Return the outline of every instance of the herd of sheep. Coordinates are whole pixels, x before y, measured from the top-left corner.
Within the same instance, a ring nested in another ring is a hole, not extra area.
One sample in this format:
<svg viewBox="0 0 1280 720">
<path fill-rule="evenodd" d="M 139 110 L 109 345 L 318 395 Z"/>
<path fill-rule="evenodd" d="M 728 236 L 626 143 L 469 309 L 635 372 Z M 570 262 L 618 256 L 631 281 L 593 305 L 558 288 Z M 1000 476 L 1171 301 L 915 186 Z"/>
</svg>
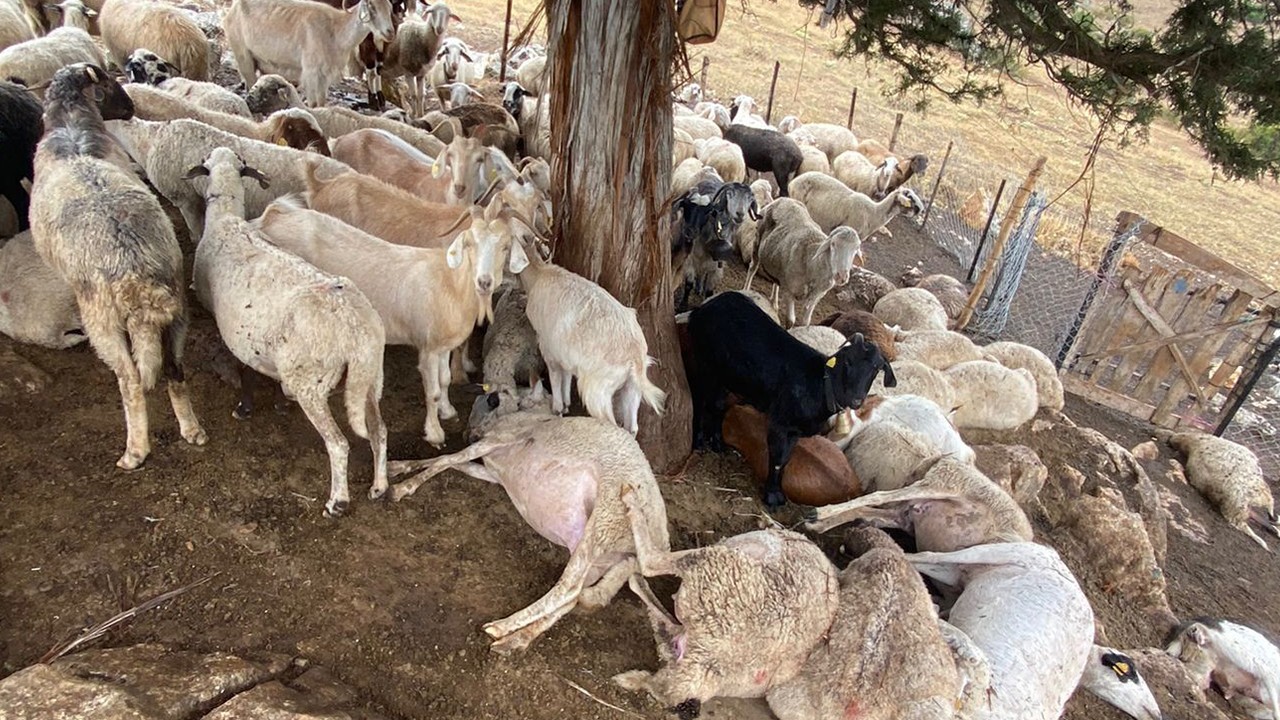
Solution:
<svg viewBox="0 0 1280 720">
<path fill-rule="evenodd" d="M 743 455 L 769 509 L 790 501 L 811 506 L 804 528 L 815 535 L 856 521 L 843 546 L 855 559 L 841 570 L 807 536 L 776 528 L 736 535 L 710 547 L 672 551 L 662 491 L 635 438 L 641 404 L 662 413 L 666 395 L 646 374 L 653 361 L 635 313 L 596 284 L 555 264 L 542 241 L 552 218 L 547 60 L 535 47 L 511 53 L 514 81 L 501 88 L 486 80 L 497 60 L 446 34 L 455 15 L 443 3 L 234 0 L 226 10 L 195 10 L 152 0 L 0 0 L 0 130 L 9 149 L 0 172 L 13 227 L 0 251 L 0 331 L 18 341 L 65 349 L 87 340 L 117 377 L 127 425 L 120 469 L 139 468 L 151 452 L 146 393 L 163 378 L 184 441 L 208 443 L 182 371 L 190 285 L 243 370 L 235 417 L 252 415 L 254 377 L 269 376 L 300 406 L 325 443 L 332 481 L 324 513 L 338 517 L 349 507 L 348 441 L 327 402 L 341 384 L 348 426 L 372 447 L 371 498 L 403 499 L 446 469 L 501 485 L 532 529 L 571 553 L 557 584 L 527 607 L 484 626 L 499 651 L 521 650 L 577 606 L 602 607 L 626 584 L 647 608 L 662 668 L 618 674 L 623 688 L 645 691 L 686 719 L 713 697 L 763 698 L 777 718 L 1057 718 L 1078 686 L 1140 719 L 1161 717 L 1139 665 L 1166 657 L 1197 692 L 1216 686 L 1240 713 L 1280 720 L 1280 648 L 1250 627 L 1220 619 L 1171 620 L 1165 651 L 1125 653 L 1095 642 L 1095 616 L 1081 585 L 1055 549 L 1036 542 L 1029 515 L 1045 479 L 1006 470 L 1040 463 L 1031 449 L 970 445 L 970 431 L 1008 432 L 1037 422 L 1063 422 L 1064 392 L 1052 362 L 1035 348 L 1008 342 L 979 345 L 953 329 L 969 289 L 949 276 L 908 274 L 901 287 L 858 266 L 864 240 L 924 208 L 905 183 L 928 167 L 925 155 L 903 157 L 842 127 L 788 119 L 771 128 L 743 95 L 726 108 L 691 86 L 673 102 L 672 264 L 681 312 L 676 319 L 694 403 L 694 446 L 715 452 L 731 445 Z M 469 413 L 469 446 L 456 454 L 389 462 L 381 406 L 386 345 L 415 347 L 425 395 L 424 440 L 439 449 L 453 417 L 449 384 L 478 369 L 486 386 Z M 1236 527 L 1266 547 L 1254 526 L 1278 535 L 1271 493 L 1251 452 L 1217 437 L 1177 433 L 1168 442 L 1186 454 L 1186 478 Z M 373 116 L 328 104 L 328 91 L 345 74 L 363 78 L 371 106 L 380 109 L 402 79 L 401 108 Z M 161 200 L 177 208 L 195 247 L 189 284 L 181 244 Z M 681 578 L 672 616 L 646 579 L 660 574 Z M 817 304 L 837 287 L 844 310 L 813 324 Z M 744 289 L 722 289 L 727 264 L 747 268 Z M 910 555 L 877 528 L 895 528 L 914 538 Z M 210 81 L 229 67 L 244 81 L 234 90 Z M 585 416 L 569 416 L 575 379 Z M 752 290 L 756 277 L 773 284 L 773 300 Z"/>
</svg>

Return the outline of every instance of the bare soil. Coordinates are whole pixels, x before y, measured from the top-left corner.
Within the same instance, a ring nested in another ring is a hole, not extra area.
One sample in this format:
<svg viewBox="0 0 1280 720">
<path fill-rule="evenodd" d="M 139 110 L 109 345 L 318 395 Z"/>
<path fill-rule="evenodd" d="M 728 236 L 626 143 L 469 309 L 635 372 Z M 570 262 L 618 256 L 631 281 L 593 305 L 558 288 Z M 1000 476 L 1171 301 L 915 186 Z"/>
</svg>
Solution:
<svg viewBox="0 0 1280 720">
<path fill-rule="evenodd" d="M 87 347 L 57 353 L 0 339 L 0 353 L 13 351 L 53 377 L 41 393 L 0 392 L 0 601 L 0 676 L 33 663 L 54 644 L 145 599 L 213 574 L 215 579 L 108 635 L 106 646 L 156 641 L 191 650 L 269 651 L 302 656 L 327 667 L 361 694 L 369 709 L 402 718 L 615 718 L 620 714 L 574 689 L 571 682 L 634 715 L 659 719 L 665 712 L 651 700 L 614 688 L 608 677 L 625 669 L 657 667 L 653 642 L 638 601 L 626 591 L 602 612 L 569 615 L 525 652 L 508 658 L 490 653 L 480 624 L 512 613 L 538 597 L 557 579 L 568 554 L 534 534 L 521 520 L 500 488 L 450 473 L 399 505 L 367 500 L 371 460 L 368 446 L 352 438 L 352 506 L 347 516 L 333 521 L 320 515 L 327 486 L 327 462 L 320 439 L 294 404 L 275 410 L 262 392 L 255 417 L 243 422 L 230 418 L 236 391 L 220 378 L 216 327 L 197 304 L 187 363 L 194 401 L 211 441 L 200 449 L 182 443 L 162 392 L 151 395 L 154 452 L 142 470 L 126 473 L 113 467 L 123 445 L 123 419 L 114 377 Z M 1170 601 L 1178 615 L 1227 615 L 1280 631 L 1280 579 L 1272 557 L 1226 526 L 1191 489 L 1165 480 L 1164 456 L 1147 469 L 1209 531 L 1209 544 L 1196 543 L 1171 530 L 1167 568 Z M 761 526 L 764 514 L 745 466 L 737 456 L 694 456 L 680 475 L 660 478 L 676 548 L 694 547 Z M 422 390 L 411 351 L 391 348 L 382 410 L 391 431 L 389 453 L 395 459 L 433 456 L 420 438 Z M 926 270 L 955 270 L 941 253 L 920 257 L 921 240 L 908 223 L 894 222 L 895 238 L 868 245 L 872 268 L 892 277 L 922 259 Z M 1141 617 L 1088 582 L 1088 568 L 1078 568 L 1113 643 L 1125 647 L 1156 645 L 1160 640 Z M 1067 414 L 1128 446 L 1147 439 L 1149 431 L 1124 417 L 1072 399 Z M 1073 700 L 1069 718 L 1117 718 L 1111 709 L 1089 698 Z M 711 717 L 758 717 L 759 710 L 732 704 L 707 709 Z M 452 397 L 465 418 L 475 388 L 453 386 Z M 446 422 L 450 452 L 463 447 L 461 420 Z M 776 518 L 787 526 L 797 523 L 801 508 L 787 507 Z M 1165 717 L 1192 720 L 1194 709 L 1169 707 Z M 839 537 L 818 539 L 839 563 Z M 658 582 L 659 593 L 674 591 L 674 583 Z"/>
</svg>

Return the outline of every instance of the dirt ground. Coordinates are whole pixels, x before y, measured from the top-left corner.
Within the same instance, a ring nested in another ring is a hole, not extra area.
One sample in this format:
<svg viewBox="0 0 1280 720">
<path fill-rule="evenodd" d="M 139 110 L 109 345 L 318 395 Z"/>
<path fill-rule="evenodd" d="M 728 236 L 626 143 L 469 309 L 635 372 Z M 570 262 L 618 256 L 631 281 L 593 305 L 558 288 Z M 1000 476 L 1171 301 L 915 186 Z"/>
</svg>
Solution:
<svg viewBox="0 0 1280 720">
<path fill-rule="evenodd" d="M 5 492 L 0 519 L 0 676 L 32 663 L 57 642 L 142 600 L 213 574 L 215 579 L 107 636 L 106 646 L 158 641 L 193 650 L 293 653 L 325 666 L 362 693 L 370 709 L 400 718 L 614 718 L 620 714 L 574 689 L 575 684 L 636 717 L 661 718 L 664 711 L 647 698 L 619 690 L 609 676 L 628 669 L 657 667 L 653 642 L 638 601 L 626 591 L 599 613 L 569 615 L 524 653 L 505 658 L 489 652 L 480 625 L 524 607 L 555 583 L 567 555 L 525 527 L 500 488 L 450 473 L 400 504 L 367 500 L 371 461 L 368 447 L 352 437 L 352 508 L 341 520 L 321 517 L 328 467 L 320 440 L 295 405 L 275 411 L 260 393 L 258 414 L 243 423 L 230 418 L 236 395 L 213 368 L 216 329 L 207 313 L 197 305 L 187 363 L 196 406 L 211 441 L 200 449 L 182 443 L 162 392 L 151 395 L 154 451 L 144 468 L 127 474 L 113 467 L 123 443 L 123 420 L 114 378 L 86 347 L 59 353 L 0 340 L 0 353 L 13 351 L 54 378 L 42 392 L 0 394 L 0 474 Z M 1209 532 L 1207 545 L 1170 530 L 1167 571 L 1171 604 L 1178 615 L 1226 615 L 1280 631 L 1276 561 L 1223 523 L 1191 489 L 1165 480 L 1164 457 L 1147 469 Z M 762 507 L 740 458 L 696 455 L 680 476 L 660 478 L 676 548 L 695 547 L 762 525 Z M 389 349 L 383 411 L 390 429 L 389 455 L 395 460 L 433 455 L 421 439 L 421 387 L 411 351 Z M 919 256 L 920 240 L 905 223 L 895 223 L 895 238 L 868 244 L 871 267 L 891 276 L 920 259 L 928 270 L 953 270 L 944 255 Z M 1158 644 L 1160 638 L 1118 602 L 1086 583 L 1112 642 L 1124 648 Z M 1148 438 L 1147 429 L 1109 411 L 1071 399 L 1066 414 L 1128 446 Z M 1092 698 L 1073 700 L 1069 719 L 1121 717 Z M 465 418 L 474 391 L 455 385 L 452 396 Z M 462 423 L 448 422 L 450 452 L 462 448 Z M 711 717 L 746 717 L 743 708 L 711 706 Z M 788 506 L 776 518 L 786 526 L 798 522 L 800 509 Z M 839 537 L 819 539 L 839 563 Z M 674 583 L 657 583 L 660 594 L 674 591 Z M 1170 710 L 1167 719 L 1193 718 Z"/>
</svg>

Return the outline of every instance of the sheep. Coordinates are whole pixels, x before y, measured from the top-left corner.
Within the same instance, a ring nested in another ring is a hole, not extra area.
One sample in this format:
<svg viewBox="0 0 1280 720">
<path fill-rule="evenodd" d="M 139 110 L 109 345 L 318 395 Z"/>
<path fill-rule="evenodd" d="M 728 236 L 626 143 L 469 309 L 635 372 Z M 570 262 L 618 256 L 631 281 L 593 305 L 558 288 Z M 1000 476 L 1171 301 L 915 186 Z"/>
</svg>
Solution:
<svg viewBox="0 0 1280 720">
<path fill-rule="evenodd" d="M 145 48 L 139 48 L 130 53 L 123 70 L 130 83 L 153 85 L 182 99 L 195 106 L 228 114 L 251 118 L 251 113 L 245 100 L 239 96 L 215 83 L 191 80 L 180 76 L 178 69 L 153 52 Z"/>
<path fill-rule="evenodd" d="M 398 502 L 412 493 L 427 479 L 449 468 L 503 486 L 519 513 L 538 534 L 571 552 L 567 564 L 557 583 L 537 601 L 506 618 L 485 624 L 484 631 L 495 640 L 490 649 L 504 653 L 522 649 L 578 605 L 587 609 L 604 607 L 627 581 L 641 597 L 651 595 L 637 559 L 636 537 L 644 537 L 648 553 L 665 552 L 669 547 L 665 505 L 648 461 L 630 433 L 591 417 L 558 417 L 526 411 L 495 418 L 483 431 L 482 439 L 460 452 L 423 461 L 390 463 L 394 474 L 418 471 L 416 476 L 392 486 L 391 497 Z M 622 496 L 634 507 L 643 508 L 642 513 L 629 513 Z"/>
<path fill-rule="evenodd" d="M 892 395 L 909 394 L 921 396 L 933 401 L 940 408 L 949 412 L 956 407 L 955 392 L 944 373 L 917 361 L 905 359 L 900 356 L 895 363 L 895 372 L 898 382 L 894 388 L 885 388 L 878 380 L 872 385 L 871 393 L 888 396 Z"/>
<path fill-rule="evenodd" d="M 57 4 L 44 4 L 45 12 L 51 12 L 55 15 L 61 15 L 61 27 L 76 27 L 92 34 L 91 20 L 97 17 L 98 11 L 88 7 L 80 0 L 64 0 Z"/>
<path fill-rule="evenodd" d="M 27 17 L 21 6 L 15 2 L 0 2 L 0 51 L 23 42 L 34 39 L 39 36 L 36 31 L 28 21 Z"/>
<path fill-rule="evenodd" d="M 894 167 L 893 174 L 886 187 L 884 192 L 890 192 L 904 184 L 915 175 L 926 171 L 928 164 L 928 157 L 922 154 L 914 155 L 904 161 L 879 142 L 872 139 L 862 139 L 855 149 L 875 165 L 882 165 L 889 161 L 893 161 Z"/>
<path fill-rule="evenodd" d="M 976 546 L 948 553 L 922 552 L 906 556 L 915 570 L 939 583 L 961 590 L 950 610 L 947 621 L 965 634 L 983 655 L 989 668 L 990 688 L 978 691 L 984 711 L 979 717 L 995 720 L 1052 720 L 1061 716 L 1065 702 L 1079 683 L 1093 646 L 1094 616 L 1087 599 L 1072 574 L 1053 549 L 1031 542 L 1003 542 Z"/>
<path fill-rule="evenodd" d="M 547 60 L 546 56 L 538 56 L 525 61 L 516 71 L 515 79 L 523 87 L 529 90 L 533 95 L 543 95 L 546 64 Z"/>
<path fill-rule="evenodd" d="M 245 101 L 253 115 L 261 117 L 269 115 L 277 111 L 293 107 L 302 108 L 304 104 L 295 87 L 285 78 L 277 74 L 264 74 L 259 77 L 246 92 Z M 328 131 L 331 137 L 339 133 Z"/>
<path fill-rule="evenodd" d="M 794 678 L 835 621 L 841 595 L 838 573 L 818 547 L 802 536 L 785 530 L 767 529 L 730 537 L 712 546 L 677 552 L 667 551 L 659 540 L 648 536 L 645 509 L 627 493 L 623 498 L 632 519 L 637 559 L 643 576 L 677 575 L 682 581 L 674 600 L 674 618 L 651 594 L 640 594 L 650 618 L 663 667 L 655 673 L 636 669 L 613 676 L 613 682 L 630 691 L 645 691 L 686 720 L 697 716 L 702 703 L 716 696 L 760 698 Z"/>
<path fill-rule="evenodd" d="M 503 107 L 518 122 L 521 138 L 521 154 L 550 161 L 550 109 L 552 101 L 549 95 L 533 96 L 516 82 L 509 82 L 504 86 Z"/>
<path fill-rule="evenodd" d="M 673 215 L 679 217 L 679 225 L 672 238 L 672 267 L 683 269 L 683 277 L 676 306 L 678 311 L 686 309 L 690 292 L 695 291 L 708 298 L 722 274 L 723 263 L 733 252 L 731 241 L 733 232 L 745 219 L 759 219 L 757 204 L 749 187 L 740 183 L 723 183 L 716 179 L 701 182 L 678 198 L 672 205 Z"/>
<path fill-rule="evenodd" d="M 757 223 L 758 240 L 744 287 L 749 289 L 755 275 L 763 270 L 763 277 L 779 285 L 788 303 L 788 322 L 795 325 L 797 300 L 801 303 L 803 324 L 810 324 L 817 304 L 832 288 L 847 283 L 854 258 L 860 251 L 862 241 L 856 231 L 847 227 L 837 227 L 827 235 L 810 219 L 803 205 L 794 199 L 780 198 L 766 207 Z"/>
<path fill-rule="evenodd" d="M 837 300 L 848 305 L 853 309 L 871 312 L 879 299 L 899 288 L 883 276 L 861 267 L 853 267 L 851 271 L 849 282 L 846 287 L 837 293 Z"/>
<path fill-rule="evenodd" d="M 897 326 L 900 330 L 909 331 L 936 330 L 943 331 L 948 330 L 948 322 L 945 309 L 933 294 L 918 288 L 902 288 L 893 290 L 875 301 L 872 313 L 882 320 L 886 325 Z"/>
<path fill-rule="evenodd" d="M 1127 654 L 1133 658 L 1136 667 L 1140 668 L 1143 682 L 1154 691 L 1161 704 L 1167 704 L 1165 717 L 1173 717 L 1172 708 L 1185 708 L 1193 711 L 1197 720 L 1230 720 L 1231 716 L 1209 701 L 1199 684 L 1198 679 L 1192 678 L 1185 665 L 1179 660 L 1166 654 L 1163 649 L 1147 647 L 1128 650 Z M 1145 720 L 1160 720 L 1160 716 L 1144 717 L 1139 715 Z M 1081 686 L 1086 687 L 1082 677 Z"/>
<path fill-rule="evenodd" d="M 155 189 L 179 209 L 193 238 L 202 235 L 204 222 L 204 200 L 183 177 L 186 170 L 201 162 L 216 147 L 228 147 L 248 163 L 273 179 L 269 190 L 249 185 L 246 194 L 246 213 L 250 218 L 259 215 L 272 200 L 283 195 L 306 191 L 307 161 L 317 165 L 316 175 L 327 177 L 351 171 L 342 163 L 310 153 L 246 138 L 216 129 L 197 121 L 182 119 L 161 123 L 133 119 L 127 123 L 116 123 L 112 133 L 123 141 L 129 153 L 144 169 L 148 179 Z"/>
<path fill-rule="evenodd" d="M 1280 665 L 1280 649 L 1271 640 L 1248 626 L 1220 619 L 1198 617 L 1173 629 L 1165 642 L 1167 654 L 1182 661 L 1201 690 L 1207 690 L 1215 684 L 1234 709 L 1255 718 L 1280 719 L 1280 677 L 1276 674 Z"/>
<path fill-rule="evenodd" d="M 1092 648 L 1080 681 L 1079 686 L 1109 703 L 1137 720 L 1161 720 L 1162 716 L 1159 706 L 1143 674 L 1139 672 L 1139 665 L 1146 669 L 1146 661 L 1140 662 L 1116 649 L 1094 644 Z"/>
<path fill-rule="evenodd" d="M 365 129 L 344 135 L 333 142 L 332 151 L 334 158 L 347 164 L 356 170 L 408 192 L 423 201 L 453 205 L 465 205 L 474 202 L 487 189 L 479 183 L 486 155 L 480 141 L 457 134 L 436 159 L 424 155 L 402 140 L 381 130 Z M 383 208 L 370 208 L 381 213 Z M 456 211 L 450 220 L 457 220 Z"/>
<path fill-rule="evenodd" d="M 667 394 L 647 378 L 646 371 L 653 361 L 634 309 L 624 306 L 596 283 L 545 261 L 536 253 L 531 253 L 527 264 L 517 273 L 528 298 L 527 315 L 537 334 L 539 349 L 546 363 L 551 387 L 553 412 L 563 414 L 571 401 L 571 381 L 577 376 L 581 398 L 590 416 L 620 425 L 634 435 L 638 430 L 638 411 L 642 401 L 660 415 Z M 621 417 L 614 416 L 615 400 Z"/>
<path fill-rule="evenodd" d="M 918 268 L 912 268 L 902 275 L 900 281 L 901 287 L 917 287 L 927 290 L 935 295 L 943 305 L 949 319 L 955 320 L 959 317 L 966 306 L 969 298 L 969 290 L 963 282 L 951 276 L 943 274 L 936 274 L 924 276 Z"/>
<path fill-rule="evenodd" d="M 37 149 L 31 201 L 31 232 L 38 253 L 73 290 L 89 342 L 117 376 L 126 416 L 127 444 L 116 466 L 128 470 L 139 468 L 151 452 L 145 391 L 153 387 L 162 369 L 183 440 L 201 446 L 208 440 L 191 406 L 181 366 L 187 322 L 181 252 L 171 224 L 157 200 L 141 181 L 107 159 L 112 143 L 103 123 L 105 119 L 127 119 L 133 110 L 126 94 L 100 67 L 76 63 L 56 72 L 50 85 L 44 120 L 46 132 Z M 101 109 L 90 102 L 100 96 Z"/>
<path fill-rule="evenodd" d="M 799 144 L 803 159 L 797 171 L 797 175 L 801 175 L 812 172 L 820 173 L 825 175 L 831 172 L 830 164 L 825 154 L 815 147 L 804 144 Z"/>
<path fill-rule="evenodd" d="M 821 320 L 818 325 L 830 327 L 846 338 L 852 337 L 857 334 L 862 334 L 866 340 L 877 346 L 885 358 L 893 363 L 899 356 L 894 333 L 882 322 L 872 314 L 861 310 L 852 310 L 844 312 L 837 312 Z"/>
<path fill-rule="evenodd" d="M 713 178 L 724 182 L 713 168 L 706 168 L 696 157 L 686 159 L 673 169 L 671 183 L 672 192 L 677 197 L 686 193 L 702 181 Z"/>
<path fill-rule="evenodd" d="M 9 81 L 18 81 L 27 86 L 38 97 L 44 99 L 46 90 L 40 89 L 48 83 L 59 69 L 75 63 L 86 63 L 99 67 L 105 66 L 105 61 L 99 49 L 87 32 L 79 28 L 69 27 L 60 27 L 46 35 L 11 46 L 0 52 L 0 78 Z"/>
<path fill-rule="evenodd" d="M 372 33 L 376 42 L 386 44 L 394 32 L 390 0 L 360 0 L 352 10 L 345 11 L 307 0 L 234 0 L 223 18 L 223 27 L 238 70 L 246 85 L 255 82 L 259 71 L 293 73 L 300 79 L 299 87 L 309 106 L 316 107 L 325 105 L 328 88 L 341 76 L 345 63 L 366 35 Z"/>
<path fill-rule="evenodd" d="M 423 21 L 407 20 L 399 26 L 394 41 L 387 46 L 384 66 L 390 76 L 406 75 L 408 79 L 409 91 L 406 109 L 417 116 L 425 112 L 425 98 L 428 81 L 427 74 L 434 64 L 450 20 L 459 20 L 443 2 L 437 2 L 425 10 Z"/>
<path fill-rule="evenodd" d="M 840 596 L 837 614 L 824 639 L 812 650 L 796 676 L 772 687 L 765 698 L 778 720 L 817 720 L 821 718 L 939 718 L 966 717 L 969 706 L 980 706 L 981 700 L 964 702 L 966 680 L 947 636 L 958 632 L 944 630 L 925 585 L 901 551 L 881 532 L 878 541 L 839 573 Z M 863 528 L 862 535 L 878 532 Z"/>
<path fill-rule="evenodd" d="M 685 132 L 695 141 L 699 139 L 722 138 L 722 133 L 719 126 L 713 121 L 704 117 L 695 116 L 677 116 L 673 118 L 673 128 Z"/>
<path fill-rule="evenodd" d="M 347 482 L 348 443 L 330 412 L 327 399 L 345 375 L 345 399 L 349 423 L 356 434 L 369 440 L 375 464 L 370 498 L 380 498 L 387 488 L 386 463 L 387 434 L 379 408 L 383 382 L 384 327 L 372 305 L 349 279 L 321 272 L 301 259 L 276 247 L 245 221 L 242 176 L 264 183 L 268 180 L 226 148 L 216 148 L 206 162 L 191 169 L 188 179 L 206 177 L 207 221 L 196 250 L 193 271 L 196 294 L 214 316 L 220 334 L 230 352 L 250 369 L 279 381 L 286 394 L 297 402 L 324 441 L 330 464 L 330 493 L 323 512 L 328 518 L 343 515 L 350 500 Z"/>
<path fill-rule="evenodd" d="M 541 378 L 546 375 L 546 364 L 538 349 L 537 335 L 527 316 L 528 295 L 515 283 L 499 294 L 494 309 L 494 318 L 484 336 L 482 348 L 483 362 L 483 377 L 487 391 L 514 397 L 518 381 L 526 381 L 532 391 L 531 400 L 538 403 L 542 397 Z"/>
<path fill-rule="evenodd" d="M 781 485 L 784 496 L 791 502 L 807 505 L 827 505 L 845 501 L 861 495 L 864 491 L 858 478 L 835 443 L 820 436 L 799 438 L 782 475 Z M 768 477 L 767 420 L 763 413 L 748 406 L 736 405 L 726 410 L 722 431 L 725 444 L 739 452 L 747 463 L 755 482 L 762 487 Z"/>
<path fill-rule="evenodd" d="M 241 137 L 303 150 L 314 149 L 322 155 L 329 155 L 328 144 L 314 117 L 304 109 L 292 108 L 279 111 L 262 122 L 256 122 L 245 116 L 229 114 L 201 107 L 165 90 L 145 85 L 131 84 L 124 87 L 135 104 L 135 116 L 141 120 L 162 121 L 185 118 L 199 121 L 211 127 L 235 134 Z"/>
<path fill-rule="evenodd" d="M 1273 497 L 1255 454 L 1244 446 L 1222 438 L 1200 433 L 1175 433 L 1166 440 L 1170 446 L 1186 455 L 1185 474 L 1189 484 L 1204 496 L 1218 511 L 1231 526 L 1245 533 L 1266 550 L 1266 542 L 1249 526 L 1251 520 L 1267 531 L 1279 535 Z"/>
<path fill-rule="evenodd" d="M 944 373 L 954 392 L 955 411 L 954 424 L 960 428 L 1011 430 L 1030 420 L 1038 409 L 1037 391 L 1034 375 L 1024 368 L 1008 369 L 996 363 L 984 361 L 969 361 L 949 367 Z"/>
<path fill-rule="evenodd" d="M 850 190 L 861 193 L 874 199 L 879 199 L 887 195 L 896 167 L 896 160 L 890 160 L 878 165 L 873 163 L 858 152 L 849 151 L 840 154 L 831 160 L 831 175 Z"/>
<path fill-rule="evenodd" d="M 444 250 L 398 246 L 365 233 L 337 219 L 299 206 L 294 200 L 284 199 L 271 204 L 258 221 L 258 227 L 278 246 L 303 258 L 323 271 L 350 277 L 368 298 L 384 322 L 387 345 L 411 345 L 418 350 L 425 395 L 424 440 L 435 447 L 442 446 L 446 436 L 440 423 L 457 415 L 447 396 L 449 377 L 448 352 L 463 344 L 490 306 L 492 291 L 501 284 L 504 265 L 516 274 L 528 261 L 519 243 L 512 241 L 512 227 L 503 217 L 483 217 L 477 207 L 471 210 L 471 226 Z"/>
<path fill-rule="evenodd" d="M 696 156 L 696 150 L 693 138 L 687 133 L 675 127 L 673 130 L 672 147 L 672 168 L 676 167 L 686 160 Z"/>
<path fill-rule="evenodd" d="M 843 449 L 846 460 L 861 483 L 864 493 L 900 489 L 913 481 L 915 471 L 939 455 L 936 444 L 921 433 L 895 422 L 870 423 L 851 437 L 838 425 L 826 437 Z"/>
<path fill-rule="evenodd" d="M 779 195 L 786 198 L 789 194 L 789 183 L 803 161 L 803 155 L 798 146 L 793 140 L 770 128 L 752 127 L 737 123 L 732 123 L 721 127 L 724 139 L 736 144 L 740 147 L 747 167 L 758 172 L 772 172 L 779 189 Z"/>
<path fill-rule="evenodd" d="M 746 167 L 742 152 L 738 145 L 719 138 L 694 140 L 695 155 L 704 165 L 714 168 L 718 174 L 725 182 L 742 183 L 746 181 Z"/>
<path fill-rule="evenodd" d="M 18 341 L 56 349 L 65 349 L 83 342 L 87 339 L 72 288 L 37 254 L 30 231 L 24 231 L 0 245 L 0 332 Z"/>
<path fill-rule="evenodd" d="M 851 130 L 837 125 L 822 123 L 806 123 L 803 127 L 815 140 L 815 146 L 825 152 L 832 164 L 841 153 L 856 149 L 857 138 Z"/>
<path fill-rule="evenodd" d="M 720 447 L 724 395 L 732 391 L 745 403 L 768 414 L 769 474 L 763 492 L 766 507 L 777 508 L 785 502 L 780 480 L 797 439 L 819 434 L 829 418 L 844 408 L 860 406 L 873 379 L 883 370 L 886 385 L 895 385 L 893 369 L 874 346 L 857 336 L 829 357 L 791 337 L 746 295 L 725 292 L 712 298 L 690 313 L 688 330 L 694 363 L 689 379 L 694 403 L 694 447 Z"/>
<path fill-rule="evenodd" d="M 1056 369 L 1047 356 L 1036 348 L 1013 342 L 996 342 L 982 347 L 984 359 L 995 362 L 1012 369 L 1025 368 L 1031 372 L 1035 380 L 1039 406 L 1059 411 L 1064 408 L 1064 389 Z"/>
<path fill-rule="evenodd" d="M 872 424 L 883 422 L 895 422 L 925 436 L 940 453 L 967 463 L 973 463 L 975 456 L 974 451 L 961 438 L 955 427 L 949 419 L 949 409 L 943 409 L 931 400 L 922 396 L 907 394 L 898 394 L 890 396 L 870 396 L 850 419 L 849 434 L 854 435 Z"/>
<path fill-rule="evenodd" d="M 748 217 L 733 232 L 733 244 L 743 262 L 749 267 L 753 259 L 758 236 L 756 218 Z M 757 208 L 762 209 L 773 201 L 772 187 L 767 180 L 760 179 L 753 182 L 749 186 L 755 199 Z M 674 187 L 674 173 L 673 175 L 673 189 Z"/>
<path fill-rule="evenodd" d="M 98 22 L 102 39 L 113 62 L 123 69 L 131 53 L 140 48 L 148 48 L 178 69 L 182 76 L 201 81 L 209 79 L 210 49 L 207 37 L 187 13 L 169 4 L 147 0 L 107 0 L 102 6 Z"/>
<path fill-rule="evenodd" d="M 459 79 L 458 72 L 463 61 L 471 61 L 475 58 L 470 48 L 460 38 L 448 37 L 441 41 L 435 57 L 435 61 L 428 73 L 428 79 L 435 92 L 441 108 L 446 110 L 450 108 L 451 93 L 450 88 Z"/>
<path fill-rule="evenodd" d="M 1031 448 L 1020 445 L 977 445 L 973 447 L 975 455 L 974 463 L 976 468 L 1007 492 L 1025 509 L 1036 506 L 1040 492 L 1048 476 L 1048 469 Z M 899 376 L 903 374 L 899 367 Z"/>
<path fill-rule="evenodd" d="M 919 330 L 915 331 L 900 331 L 897 335 L 897 348 L 902 359 L 917 361 L 938 370 L 945 370 L 960 363 L 987 359 L 993 361 L 993 359 L 984 357 L 984 350 L 963 334 L 947 330 Z"/>
<path fill-rule="evenodd" d="M 444 143 L 429 133 L 414 127 L 380 117 L 363 115 L 344 107 L 329 106 L 313 108 L 309 111 L 317 121 L 325 135 L 331 138 L 336 138 L 359 129 L 371 128 L 386 131 L 398 137 L 430 157 L 437 157 L 444 148 Z"/>
<path fill-rule="evenodd" d="M 815 350 L 827 356 L 834 355 L 847 341 L 846 336 L 834 329 L 820 325 L 805 325 L 791 328 L 788 332 L 791 336 L 799 340 Z"/>
<path fill-rule="evenodd" d="M 43 109 L 36 96 L 22 86 L 0 80 L 0 135 L 4 140 L 7 155 L 0 163 L 0 194 L 9 201 L 15 212 L 18 232 L 28 229 L 29 194 L 22 181 L 33 179 L 35 150 L 44 130 L 42 117 Z"/>
<path fill-rule="evenodd" d="M 909 218 L 917 216 L 923 209 L 923 204 L 913 190 L 902 189 L 888 195 L 878 202 L 860 193 L 850 190 L 834 177 L 820 173 L 803 173 L 792 180 L 793 197 L 805 204 L 815 222 L 826 231 L 842 225 L 854 228 L 862 238 L 868 237 L 884 228 L 891 219 L 900 215 Z"/>
</svg>

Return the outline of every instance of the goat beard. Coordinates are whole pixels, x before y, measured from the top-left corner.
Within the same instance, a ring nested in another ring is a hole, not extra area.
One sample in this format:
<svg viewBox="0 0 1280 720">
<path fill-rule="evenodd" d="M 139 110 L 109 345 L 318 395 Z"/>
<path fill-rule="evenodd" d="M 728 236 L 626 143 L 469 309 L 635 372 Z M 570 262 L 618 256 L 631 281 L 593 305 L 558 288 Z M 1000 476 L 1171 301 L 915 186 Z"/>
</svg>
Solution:
<svg viewBox="0 0 1280 720">
<path fill-rule="evenodd" d="M 481 311 L 477 318 L 477 326 L 484 324 L 492 324 L 494 320 L 493 293 L 491 292 L 485 294 L 477 293 L 477 300 L 481 305 Z"/>
</svg>

